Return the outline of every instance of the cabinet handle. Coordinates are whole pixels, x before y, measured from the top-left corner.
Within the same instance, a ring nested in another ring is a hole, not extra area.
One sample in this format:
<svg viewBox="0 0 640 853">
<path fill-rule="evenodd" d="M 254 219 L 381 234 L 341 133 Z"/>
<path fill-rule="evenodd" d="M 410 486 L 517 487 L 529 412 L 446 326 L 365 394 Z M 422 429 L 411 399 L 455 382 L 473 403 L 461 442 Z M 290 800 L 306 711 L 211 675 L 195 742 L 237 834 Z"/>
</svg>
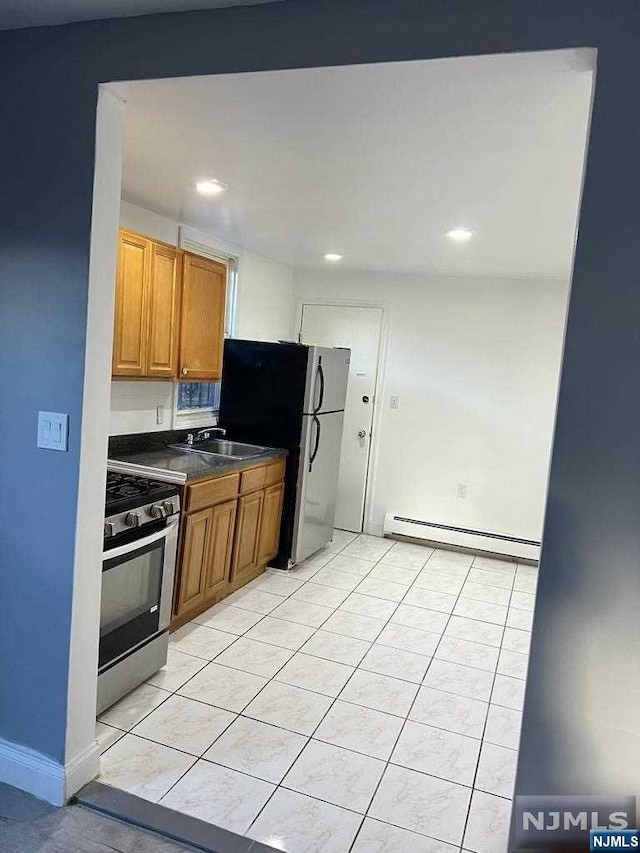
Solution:
<svg viewBox="0 0 640 853">
<path fill-rule="evenodd" d="M 183 367 L 182 370 L 182 375 L 186 375 L 188 374 L 188 370 L 187 367 Z"/>
</svg>

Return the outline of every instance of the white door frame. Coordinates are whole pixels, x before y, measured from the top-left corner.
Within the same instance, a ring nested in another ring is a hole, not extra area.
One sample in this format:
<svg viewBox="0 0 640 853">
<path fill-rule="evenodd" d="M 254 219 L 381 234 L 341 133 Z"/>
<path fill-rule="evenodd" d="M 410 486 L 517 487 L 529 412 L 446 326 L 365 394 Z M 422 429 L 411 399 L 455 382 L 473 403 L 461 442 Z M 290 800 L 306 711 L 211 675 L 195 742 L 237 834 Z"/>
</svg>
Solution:
<svg viewBox="0 0 640 853">
<path fill-rule="evenodd" d="M 125 103 L 105 84 L 99 86 L 96 116 L 96 149 L 92 213 L 81 441 L 72 603 L 66 736 L 64 763 L 55 790 L 46 791 L 45 798 L 60 805 L 99 772 L 100 755 L 95 736 L 100 609 L 102 574 L 102 539 L 109 425 L 115 282 L 120 203 Z"/>
<path fill-rule="evenodd" d="M 303 306 L 308 305 L 379 309 L 382 313 L 375 385 L 372 424 L 372 434 L 369 449 L 365 489 L 363 520 L 363 532 L 381 536 L 383 531 L 383 523 L 375 523 L 372 518 L 371 508 L 373 504 L 373 494 L 375 490 L 376 472 L 379 456 L 383 392 L 386 385 L 386 367 L 391 307 L 391 303 L 352 299 L 348 300 L 319 297 L 298 297 L 296 304 L 296 313 L 295 336 L 298 341 L 302 323 Z"/>
</svg>

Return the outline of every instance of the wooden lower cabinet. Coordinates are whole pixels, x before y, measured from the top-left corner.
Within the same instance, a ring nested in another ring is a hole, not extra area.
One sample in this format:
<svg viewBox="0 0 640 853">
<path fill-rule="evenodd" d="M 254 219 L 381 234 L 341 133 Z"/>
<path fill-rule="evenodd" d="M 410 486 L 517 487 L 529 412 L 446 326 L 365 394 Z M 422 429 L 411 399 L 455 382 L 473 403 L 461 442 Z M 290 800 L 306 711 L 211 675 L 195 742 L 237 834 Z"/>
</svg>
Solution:
<svg viewBox="0 0 640 853">
<path fill-rule="evenodd" d="M 236 531 L 232 573 L 231 580 L 235 581 L 252 572 L 260 565 L 258 558 L 261 521 L 264 501 L 264 489 L 242 497 L 238 500 L 238 519 Z"/>
<path fill-rule="evenodd" d="M 212 509 L 206 509 L 183 517 L 182 544 L 182 556 L 176 594 L 175 611 L 180 613 L 201 603 L 204 596 L 204 588 L 211 536 L 212 522 Z"/>
<path fill-rule="evenodd" d="M 211 511 L 212 520 L 208 562 L 204 589 L 205 597 L 209 598 L 227 585 L 229 581 L 234 539 L 237 502 L 233 500 L 214 506 Z"/>
<path fill-rule="evenodd" d="M 200 482 L 186 487 L 182 504 L 186 510 L 182 520 L 181 539 L 175 589 L 172 628 L 177 628 L 258 575 L 278 551 L 284 484 L 273 480 L 284 475 L 284 464 L 280 462 L 256 468 L 246 471 L 253 477 L 235 474 Z M 247 494 L 243 494 L 247 483 L 264 484 Z M 201 508 L 207 498 L 214 504 Z"/>
<path fill-rule="evenodd" d="M 266 565 L 278 552 L 280 528 L 284 487 L 284 483 L 279 483 L 265 489 L 258 542 L 258 565 Z"/>
<path fill-rule="evenodd" d="M 182 556 L 175 609 L 177 613 L 196 607 L 215 593 L 229 581 L 236 513 L 236 501 L 234 500 L 185 516 L 184 521 Z"/>
</svg>

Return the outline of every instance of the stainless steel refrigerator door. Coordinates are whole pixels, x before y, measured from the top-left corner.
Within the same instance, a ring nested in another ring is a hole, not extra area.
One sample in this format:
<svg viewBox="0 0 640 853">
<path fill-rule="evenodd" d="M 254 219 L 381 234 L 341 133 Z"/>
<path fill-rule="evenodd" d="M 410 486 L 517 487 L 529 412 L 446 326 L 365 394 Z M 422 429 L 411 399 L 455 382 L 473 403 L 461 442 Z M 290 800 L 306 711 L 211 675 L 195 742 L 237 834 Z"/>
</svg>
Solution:
<svg viewBox="0 0 640 853">
<path fill-rule="evenodd" d="M 303 440 L 298 485 L 298 504 L 292 552 L 292 563 L 299 563 L 327 544 L 333 535 L 344 412 L 340 411 L 315 416 L 307 415 L 303 417 Z"/>
<path fill-rule="evenodd" d="M 349 373 L 350 349 L 320 347 L 312 346 L 309 350 L 309 356 L 305 394 L 304 410 L 305 414 L 334 412 L 344 410 L 346 397 Z"/>
</svg>

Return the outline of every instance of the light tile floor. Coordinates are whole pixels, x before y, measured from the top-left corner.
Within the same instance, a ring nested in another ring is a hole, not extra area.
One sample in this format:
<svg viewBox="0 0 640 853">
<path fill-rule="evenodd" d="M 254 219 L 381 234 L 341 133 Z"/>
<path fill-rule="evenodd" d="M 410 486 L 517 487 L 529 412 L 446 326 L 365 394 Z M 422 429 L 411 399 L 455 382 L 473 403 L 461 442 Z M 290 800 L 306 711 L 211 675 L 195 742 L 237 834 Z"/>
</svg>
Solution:
<svg viewBox="0 0 640 853">
<path fill-rule="evenodd" d="M 537 570 L 529 566 L 336 530 L 331 546 L 288 574 L 268 572 L 172 635 L 167 667 L 101 716 L 96 733 L 104 750 L 101 778 L 107 783 L 292 853 L 459 853 L 504 853 L 516 764 Z"/>
</svg>

